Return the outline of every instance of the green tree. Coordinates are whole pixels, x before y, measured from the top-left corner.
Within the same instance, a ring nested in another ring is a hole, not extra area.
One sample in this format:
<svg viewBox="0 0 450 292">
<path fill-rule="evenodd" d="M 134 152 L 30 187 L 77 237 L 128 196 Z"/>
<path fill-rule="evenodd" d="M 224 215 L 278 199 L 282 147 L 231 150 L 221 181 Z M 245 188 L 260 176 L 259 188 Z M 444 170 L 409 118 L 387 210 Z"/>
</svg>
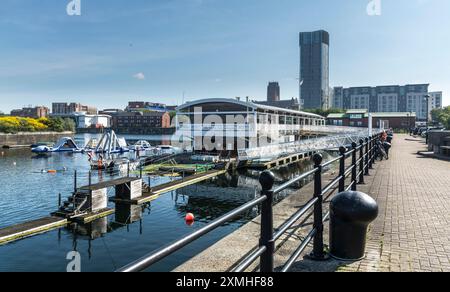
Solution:
<svg viewBox="0 0 450 292">
<path fill-rule="evenodd" d="M 74 120 L 69 118 L 65 118 L 63 122 L 63 127 L 65 132 L 66 131 L 75 132 L 76 128 L 76 125 Z"/>
<path fill-rule="evenodd" d="M 448 129 L 450 129 L 450 106 L 448 106 L 442 109 L 437 109 L 433 110 L 431 114 L 432 114 L 433 121 L 440 123 L 445 127 Z"/>
<path fill-rule="evenodd" d="M 54 118 L 50 118 L 48 121 L 48 126 L 51 131 L 59 132 L 63 132 L 64 130 L 64 121 L 62 118 L 58 117 Z"/>
</svg>

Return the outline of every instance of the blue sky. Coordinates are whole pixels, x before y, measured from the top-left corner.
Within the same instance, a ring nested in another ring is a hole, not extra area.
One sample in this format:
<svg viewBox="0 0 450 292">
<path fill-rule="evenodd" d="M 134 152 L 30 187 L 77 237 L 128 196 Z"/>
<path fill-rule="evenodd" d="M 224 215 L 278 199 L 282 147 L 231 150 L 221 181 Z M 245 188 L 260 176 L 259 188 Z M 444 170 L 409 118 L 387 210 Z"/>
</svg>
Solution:
<svg viewBox="0 0 450 292">
<path fill-rule="evenodd" d="M 65 9 L 70 0 L 2 0 L 0 4 L 0 110 L 4 111 L 30 104 L 50 105 L 52 101 L 75 101 L 95 105 L 101 108 L 124 107 L 129 99 L 181 104 L 184 91 L 188 101 L 196 98 L 249 96 L 254 99 L 265 99 L 267 81 L 275 80 L 280 82 L 283 98 L 298 97 L 297 82 L 299 63 L 298 32 L 325 29 L 331 33 L 330 64 L 330 86 L 353 86 L 420 83 L 431 83 L 431 90 L 444 91 L 444 104 L 450 105 L 450 0 L 381 0 L 382 16 L 368 16 L 365 9 L 370 0 L 131 0 L 82 0 L 82 16 L 68 16 Z"/>
</svg>

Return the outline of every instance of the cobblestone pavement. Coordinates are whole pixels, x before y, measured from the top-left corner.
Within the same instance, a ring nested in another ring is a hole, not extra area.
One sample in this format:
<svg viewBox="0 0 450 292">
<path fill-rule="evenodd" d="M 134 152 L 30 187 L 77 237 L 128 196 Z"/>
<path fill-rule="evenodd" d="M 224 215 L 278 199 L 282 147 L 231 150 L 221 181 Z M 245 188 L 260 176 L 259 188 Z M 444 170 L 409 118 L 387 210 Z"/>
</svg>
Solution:
<svg viewBox="0 0 450 292">
<path fill-rule="evenodd" d="M 417 272 L 425 271 L 434 272 L 450 272 L 450 162 L 418 156 L 416 152 L 425 150 L 426 146 L 420 139 L 415 139 L 406 135 L 397 135 L 394 141 L 390 160 L 377 163 L 376 168 L 366 180 L 366 185 L 359 186 L 358 190 L 365 192 L 375 198 L 379 205 L 380 211 L 379 217 L 371 226 L 368 237 L 367 256 L 363 261 L 339 266 L 337 271 L 355 271 L 366 272 L 375 271 L 408 272 L 412 271 Z"/>
</svg>

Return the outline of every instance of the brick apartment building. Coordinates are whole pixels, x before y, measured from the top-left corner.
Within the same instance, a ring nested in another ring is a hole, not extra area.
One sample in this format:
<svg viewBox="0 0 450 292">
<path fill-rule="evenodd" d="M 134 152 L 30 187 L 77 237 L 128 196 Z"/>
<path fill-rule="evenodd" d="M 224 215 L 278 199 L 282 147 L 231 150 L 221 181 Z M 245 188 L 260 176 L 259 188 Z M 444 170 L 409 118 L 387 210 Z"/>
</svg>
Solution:
<svg viewBox="0 0 450 292">
<path fill-rule="evenodd" d="M 52 106 L 52 115 L 70 115 L 74 113 L 78 113 L 83 112 L 90 115 L 94 115 L 97 114 L 97 108 L 95 107 L 79 104 L 81 103 L 53 103 Z"/>
<path fill-rule="evenodd" d="M 50 112 L 50 109 L 44 106 L 37 106 L 35 107 L 25 107 L 21 109 L 12 110 L 10 114 L 12 116 L 22 117 L 35 118 L 35 119 L 48 117 Z"/>
<path fill-rule="evenodd" d="M 171 128 L 171 120 L 169 112 L 118 112 L 112 116 L 112 127 L 116 132 L 126 134 L 151 134 L 165 132 L 161 129 L 167 129 Z"/>
</svg>

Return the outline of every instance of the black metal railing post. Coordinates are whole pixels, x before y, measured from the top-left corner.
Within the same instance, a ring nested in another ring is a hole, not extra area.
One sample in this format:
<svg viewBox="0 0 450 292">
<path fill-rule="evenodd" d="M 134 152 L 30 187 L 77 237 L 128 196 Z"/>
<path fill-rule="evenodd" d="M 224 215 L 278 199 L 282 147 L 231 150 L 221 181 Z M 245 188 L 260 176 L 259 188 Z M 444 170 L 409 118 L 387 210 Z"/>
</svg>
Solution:
<svg viewBox="0 0 450 292">
<path fill-rule="evenodd" d="M 360 139 L 359 144 L 360 144 L 359 155 L 359 174 L 360 172 L 359 179 L 359 184 L 364 184 L 364 140 L 362 139 Z"/>
<path fill-rule="evenodd" d="M 377 150 L 376 151 L 377 144 L 377 140 L 376 136 L 377 138 L 376 134 L 373 139 L 374 152 L 372 158 L 372 164 L 374 165 L 376 164 L 376 160 Z"/>
<path fill-rule="evenodd" d="M 77 170 L 75 170 L 74 173 L 74 193 L 77 193 Z"/>
<path fill-rule="evenodd" d="M 341 146 L 339 149 L 340 154 L 341 156 L 340 158 L 339 175 L 341 178 L 341 180 L 339 182 L 339 192 L 344 192 L 345 190 L 345 179 L 346 181 L 345 174 L 345 169 L 346 153 L 347 149 L 345 147 Z"/>
<path fill-rule="evenodd" d="M 309 258 L 316 260 L 323 260 L 327 259 L 324 249 L 323 236 L 323 207 L 322 184 L 322 166 L 323 156 L 317 152 L 313 157 L 314 167 L 317 169 L 314 176 L 314 196 L 317 200 L 314 206 L 314 221 L 313 226 L 316 231 L 313 242 L 313 251 Z"/>
<path fill-rule="evenodd" d="M 366 176 L 369 175 L 369 154 L 370 156 L 369 147 L 369 138 L 365 138 L 365 160 L 364 158 L 365 164 L 365 171 L 364 173 Z"/>
<path fill-rule="evenodd" d="M 368 161 L 369 165 L 369 169 L 373 169 L 372 159 L 374 154 L 374 148 L 373 137 L 369 137 L 369 163 Z"/>
<path fill-rule="evenodd" d="M 265 252 L 261 255 L 260 260 L 260 271 L 264 273 L 273 272 L 274 268 L 274 262 L 275 242 L 273 237 L 274 233 L 273 226 L 273 191 L 272 189 L 274 184 L 275 178 L 273 173 L 269 171 L 264 171 L 261 175 L 259 180 L 262 187 L 261 195 L 264 196 L 264 195 L 268 198 L 262 203 L 261 210 L 261 223 L 260 246 L 266 248 Z"/>
<path fill-rule="evenodd" d="M 353 153 L 352 151 L 352 177 L 351 182 L 352 180 L 352 185 L 351 189 L 352 191 L 356 191 L 357 189 L 357 145 L 354 141 L 352 144 Z"/>
</svg>

